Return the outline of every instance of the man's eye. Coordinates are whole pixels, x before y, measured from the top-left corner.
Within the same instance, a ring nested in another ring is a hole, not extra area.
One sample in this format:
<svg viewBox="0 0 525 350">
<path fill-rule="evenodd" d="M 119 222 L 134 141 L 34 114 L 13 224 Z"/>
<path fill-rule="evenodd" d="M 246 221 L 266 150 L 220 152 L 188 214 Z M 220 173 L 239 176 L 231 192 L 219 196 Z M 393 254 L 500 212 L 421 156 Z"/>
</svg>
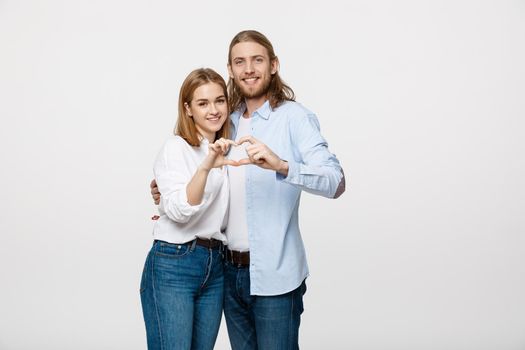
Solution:
<svg viewBox="0 0 525 350">
<path fill-rule="evenodd" d="M 239 65 L 243 63 L 243 61 L 242 60 L 238 60 L 234 62 L 236 65 Z"/>
<path fill-rule="evenodd" d="M 263 61 L 263 59 L 261 58 L 257 58 L 256 61 L 258 63 L 262 63 Z"/>
</svg>

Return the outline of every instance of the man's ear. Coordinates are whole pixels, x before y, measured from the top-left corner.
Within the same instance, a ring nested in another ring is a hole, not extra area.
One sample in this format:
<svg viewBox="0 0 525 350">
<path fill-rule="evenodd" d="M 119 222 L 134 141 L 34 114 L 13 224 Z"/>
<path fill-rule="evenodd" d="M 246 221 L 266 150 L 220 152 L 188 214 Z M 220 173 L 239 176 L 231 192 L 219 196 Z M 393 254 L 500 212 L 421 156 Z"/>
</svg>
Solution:
<svg viewBox="0 0 525 350">
<path fill-rule="evenodd" d="M 227 65 L 229 77 L 231 79 L 233 79 L 233 72 L 231 66 L 232 65 L 228 63 Z"/>
<path fill-rule="evenodd" d="M 275 75 L 279 70 L 279 62 L 278 57 L 274 57 L 276 58 L 271 62 L 271 75 Z"/>
</svg>

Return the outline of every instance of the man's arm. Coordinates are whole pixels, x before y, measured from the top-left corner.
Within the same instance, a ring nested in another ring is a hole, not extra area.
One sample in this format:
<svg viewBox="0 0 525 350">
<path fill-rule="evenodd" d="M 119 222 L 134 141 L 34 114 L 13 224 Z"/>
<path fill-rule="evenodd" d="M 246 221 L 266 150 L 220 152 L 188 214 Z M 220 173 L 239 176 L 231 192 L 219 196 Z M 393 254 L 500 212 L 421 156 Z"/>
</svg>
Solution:
<svg viewBox="0 0 525 350">
<path fill-rule="evenodd" d="M 158 189 L 158 187 L 155 179 L 153 179 L 150 184 L 150 191 L 155 205 L 159 205 L 161 195 Z"/>
<path fill-rule="evenodd" d="M 295 118 L 291 122 L 289 139 L 300 159 L 283 160 L 266 145 L 252 136 L 246 136 L 238 140 L 238 145 L 248 141 L 250 145 L 246 148 L 248 158 L 239 161 L 239 164 L 254 164 L 262 168 L 275 171 L 278 180 L 286 182 L 308 192 L 330 198 L 337 198 L 345 191 L 346 183 L 344 173 L 335 155 L 329 152 L 327 143 L 320 133 L 319 124 L 315 115 L 310 114 Z"/>
<path fill-rule="evenodd" d="M 290 118 L 290 139 L 295 152 L 293 159 L 288 160 L 288 174 L 284 176 L 277 174 L 277 179 L 296 186 L 308 192 L 330 198 L 338 198 L 345 190 L 346 184 L 344 172 L 336 156 L 328 150 L 328 144 L 320 132 L 320 127 L 317 117 L 312 113 L 298 115 Z"/>
</svg>

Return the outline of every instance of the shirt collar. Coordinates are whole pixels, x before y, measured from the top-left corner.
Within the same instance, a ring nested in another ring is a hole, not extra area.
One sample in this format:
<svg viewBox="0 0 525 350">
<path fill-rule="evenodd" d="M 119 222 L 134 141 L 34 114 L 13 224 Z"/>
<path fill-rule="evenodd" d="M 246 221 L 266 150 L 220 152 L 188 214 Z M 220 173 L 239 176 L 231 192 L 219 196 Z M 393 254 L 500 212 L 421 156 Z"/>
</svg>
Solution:
<svg viewBox="0 0 525 350">
<path fill-rule="evenodd" d="M 269 119 L 270 114 L 272 110 L 268 99 L 263 104 L 263 105 L 258 108 L 254 113 L 254 116 L 258 115 L 264 119 Z M 243 115 L 246 110 L 246 104 L 242 103 L 240 106 L 236 111 L 238 115 L 236 115 L 237 118 Z"/>
<path fill-rule="evenodd" d="M 269 100 L 266 100 L 262 106 L 258 108 L 255 112 L 263 118 L 267 120 L 269 118 L 271 111 Z"/>
</svg>

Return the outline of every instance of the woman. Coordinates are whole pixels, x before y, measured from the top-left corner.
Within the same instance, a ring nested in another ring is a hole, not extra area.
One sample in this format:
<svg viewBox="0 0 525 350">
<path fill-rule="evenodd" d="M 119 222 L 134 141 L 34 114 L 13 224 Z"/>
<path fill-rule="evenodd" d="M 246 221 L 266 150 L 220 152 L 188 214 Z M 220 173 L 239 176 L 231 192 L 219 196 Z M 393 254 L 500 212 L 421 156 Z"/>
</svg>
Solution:
<svg viewBox="0 0 525 350">
<path fill-rule="evenodd" d="M 225 239 L 224 232 L 229 190 L 225 165 L 238 165 L 234 162 L 225 158 L 225 153 L 233 141 L 227 139 L 229 135 L 229 115 L 226 86 L 222 77 L 211 69 L 197 69 L 188 75 L 180 90 L 178 107 L 179 115 L 174 136 L 165 143 L 154 164 L 155 179 L 162 195 L 159 207 L 159 218 L 155 223 L 153 234 L 155 240 L 146 260 L 141 283 L 141 299 L 147 334 L 148 349 L 213 349 L 221 319 L 223 296 L 223 273 L 221 247 Z"/>
</svg>

